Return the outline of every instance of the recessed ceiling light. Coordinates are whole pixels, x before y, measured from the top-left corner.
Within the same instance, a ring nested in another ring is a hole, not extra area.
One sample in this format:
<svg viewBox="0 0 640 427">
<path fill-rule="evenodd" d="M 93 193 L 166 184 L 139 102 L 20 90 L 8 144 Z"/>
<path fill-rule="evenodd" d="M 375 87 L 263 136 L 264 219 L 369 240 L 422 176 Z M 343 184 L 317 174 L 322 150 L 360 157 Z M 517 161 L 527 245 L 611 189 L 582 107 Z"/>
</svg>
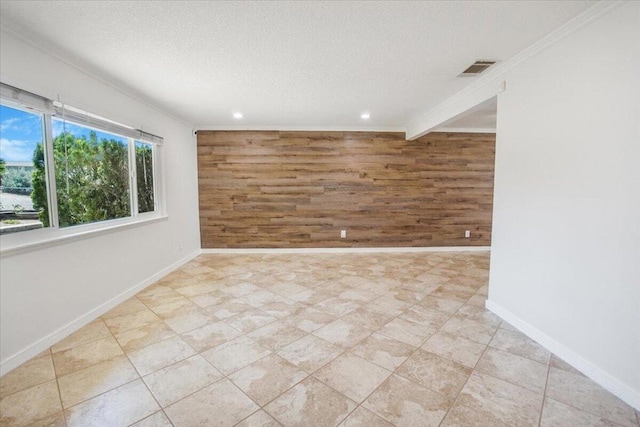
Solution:
<svg viewBox="0 0 640 427">
<path fill-rule="evenodd" d="M 243 114 L 240 112 L 235 112 L 233 115 L 233 116 L 235 119 L 239 119 L 243 118 Z"/>
<path fill-rule="evenodd" d="M 362 113 L 361 116 L 362 119 L 366 120 L 370 118 L 370 114 L 368 113 Z"/>
</svg>

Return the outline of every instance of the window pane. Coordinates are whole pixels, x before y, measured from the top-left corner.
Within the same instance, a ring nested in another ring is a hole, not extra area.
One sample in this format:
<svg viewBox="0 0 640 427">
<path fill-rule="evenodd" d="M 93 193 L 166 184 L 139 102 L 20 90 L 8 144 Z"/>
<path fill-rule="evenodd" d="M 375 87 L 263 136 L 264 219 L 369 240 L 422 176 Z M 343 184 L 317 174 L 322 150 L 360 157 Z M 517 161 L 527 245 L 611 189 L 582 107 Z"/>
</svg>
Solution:
<svg viewBox="0 0 640 427">
<path fill-rule="evenodd" d="M 141 213 L 154 211 L 154 196 L 153 173 L 153 145 L 136 141 L 135 145 L 136 155 L 137 192 L 138 198 L 138 212 Z"/>
<path fill-rule="evenodd" d="M 126 138 L 54 119 L 52 123 L 53 131 L 53 143 L 59 223 L 63 227 L 131 216 L 130 199 L 128 153 L 128 142 Z"/>
<path fill-rule="evenodd" d="M 47 189 L 46 181 L 45 158 L 43 143 L 43 115 L 0 105 L 0 234 L 40 228 L 49 226 Z"/>
</svg>

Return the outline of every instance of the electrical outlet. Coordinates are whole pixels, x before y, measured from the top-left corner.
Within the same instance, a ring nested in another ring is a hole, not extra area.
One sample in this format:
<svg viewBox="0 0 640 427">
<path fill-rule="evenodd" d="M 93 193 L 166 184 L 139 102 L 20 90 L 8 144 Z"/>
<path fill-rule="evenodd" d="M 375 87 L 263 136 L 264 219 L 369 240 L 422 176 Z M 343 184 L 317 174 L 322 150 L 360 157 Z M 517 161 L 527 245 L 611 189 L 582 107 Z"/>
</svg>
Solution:
<svg viewBox="0 0 640 427">
<path fill-rule="evenodd" d="M 346 238 L 346 230 L 341 230 L 340 234 L 340 238 Z"/>
<path fill-rule="evenodd" d="M 470 230 L 466 230 L 465 233 L 465 238 L 470 238 L 471 236 Z"/>
</svg>

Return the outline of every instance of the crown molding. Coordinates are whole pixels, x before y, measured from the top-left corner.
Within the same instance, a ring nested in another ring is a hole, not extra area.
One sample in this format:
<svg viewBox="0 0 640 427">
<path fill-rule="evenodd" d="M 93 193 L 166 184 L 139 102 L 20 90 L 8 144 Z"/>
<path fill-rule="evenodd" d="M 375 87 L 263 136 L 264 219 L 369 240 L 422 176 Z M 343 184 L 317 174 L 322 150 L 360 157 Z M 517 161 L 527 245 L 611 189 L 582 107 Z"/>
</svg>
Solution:
<svg viewBox="0 0 640 427">
<path fill-rule="evenodd" d="M 405 133 L 405 127 L 376 127 L 354 126 L 320 126 L 316 125 L 298 126 L 274 125 L 251 126 L 235 125 L 203 125 L 194 127 L 196 131 L 291 131 L 322 132 L 384 132 Z"/>
<path fill-rule="evenodd" d="M 28 31 L 14 23 L 8 23 L 6 19 L 0 19 L 0 30 L 9 34 L 53 57 L 134 100 L 154 110 L 191 128 L 203 130 L 238 130 L 331 131 L 396 132 L 406 132 L 406 139 L 414 139 L 431 131 L 445 121 L 494 96 L 502 90 L 503 85 L 499 80 L 510 70 L 586 25 L 624 3 L 623 0 L 608 1 L 602 0 L 593 6 L 509 59 L 498 63 L 490 68 L 473 82 L 457 93 L 431 109 L 415 116 L 409 120 L 405 127 L 382 127 L 378 128 L 359 126 L 232 126 L 210 125 L 194 126 L 185 119 L 166 109 L 159 107 L 144 96 L 130 89 L 123 88 L 121 84 L 106 77 L 86 64 L 81 64 L 79 60 L 71 60 L 59 48 L 46 40 L 29 35 Z"/>
<path fill-rule="evenodd" d="M 530 58 L 538 54 L 596 19 L 625 3 L 623 0 L 610 1 L 602 0 L 547 35 L 509 59 L 498 63 L 490 68 L 471 84 L 436 106 L 410 120 L 406 127 L 406 137 L 410 140 L 415 139 L 431 131 L 445 121 L 494 96 L 506 89 L 504 81 L 505 74 Z"/>
</svg>

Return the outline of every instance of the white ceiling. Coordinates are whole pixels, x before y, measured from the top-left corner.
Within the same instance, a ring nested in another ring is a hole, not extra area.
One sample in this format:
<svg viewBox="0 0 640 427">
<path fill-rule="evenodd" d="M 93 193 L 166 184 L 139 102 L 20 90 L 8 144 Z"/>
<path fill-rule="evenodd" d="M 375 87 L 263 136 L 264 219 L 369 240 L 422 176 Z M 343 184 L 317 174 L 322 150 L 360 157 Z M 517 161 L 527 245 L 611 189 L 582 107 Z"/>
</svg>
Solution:
<svg viewBox="0 0 640 427">
<path fill-rule="evenodd" d="M 506 60 L 591 6 L 595 1 L 534 1 L 308 2 L 84 1 L 4 1 L 0 2 L 2 25 L 148 102 L 198 127 L 290 128 L 403 129 L 411 119 L 433 107 L 473 82 L 475 78 L 456 78 L 460 72 L 477 59 Z M 359 117 L 363 111 L 371 112 L 371 119 L 365 122 Z M 238 121 L 231 116 L 234 111 L 241 111 L 245 117 Z"/>
<path fill-rule="evenodd" d="M 437 130 L 454 129 L 469 129 L 492 130 L 496 130 L 497 118 L 497 97 L 493 97 L 461 114 L 450 119 L 443 123 Z"/>
</svg>

